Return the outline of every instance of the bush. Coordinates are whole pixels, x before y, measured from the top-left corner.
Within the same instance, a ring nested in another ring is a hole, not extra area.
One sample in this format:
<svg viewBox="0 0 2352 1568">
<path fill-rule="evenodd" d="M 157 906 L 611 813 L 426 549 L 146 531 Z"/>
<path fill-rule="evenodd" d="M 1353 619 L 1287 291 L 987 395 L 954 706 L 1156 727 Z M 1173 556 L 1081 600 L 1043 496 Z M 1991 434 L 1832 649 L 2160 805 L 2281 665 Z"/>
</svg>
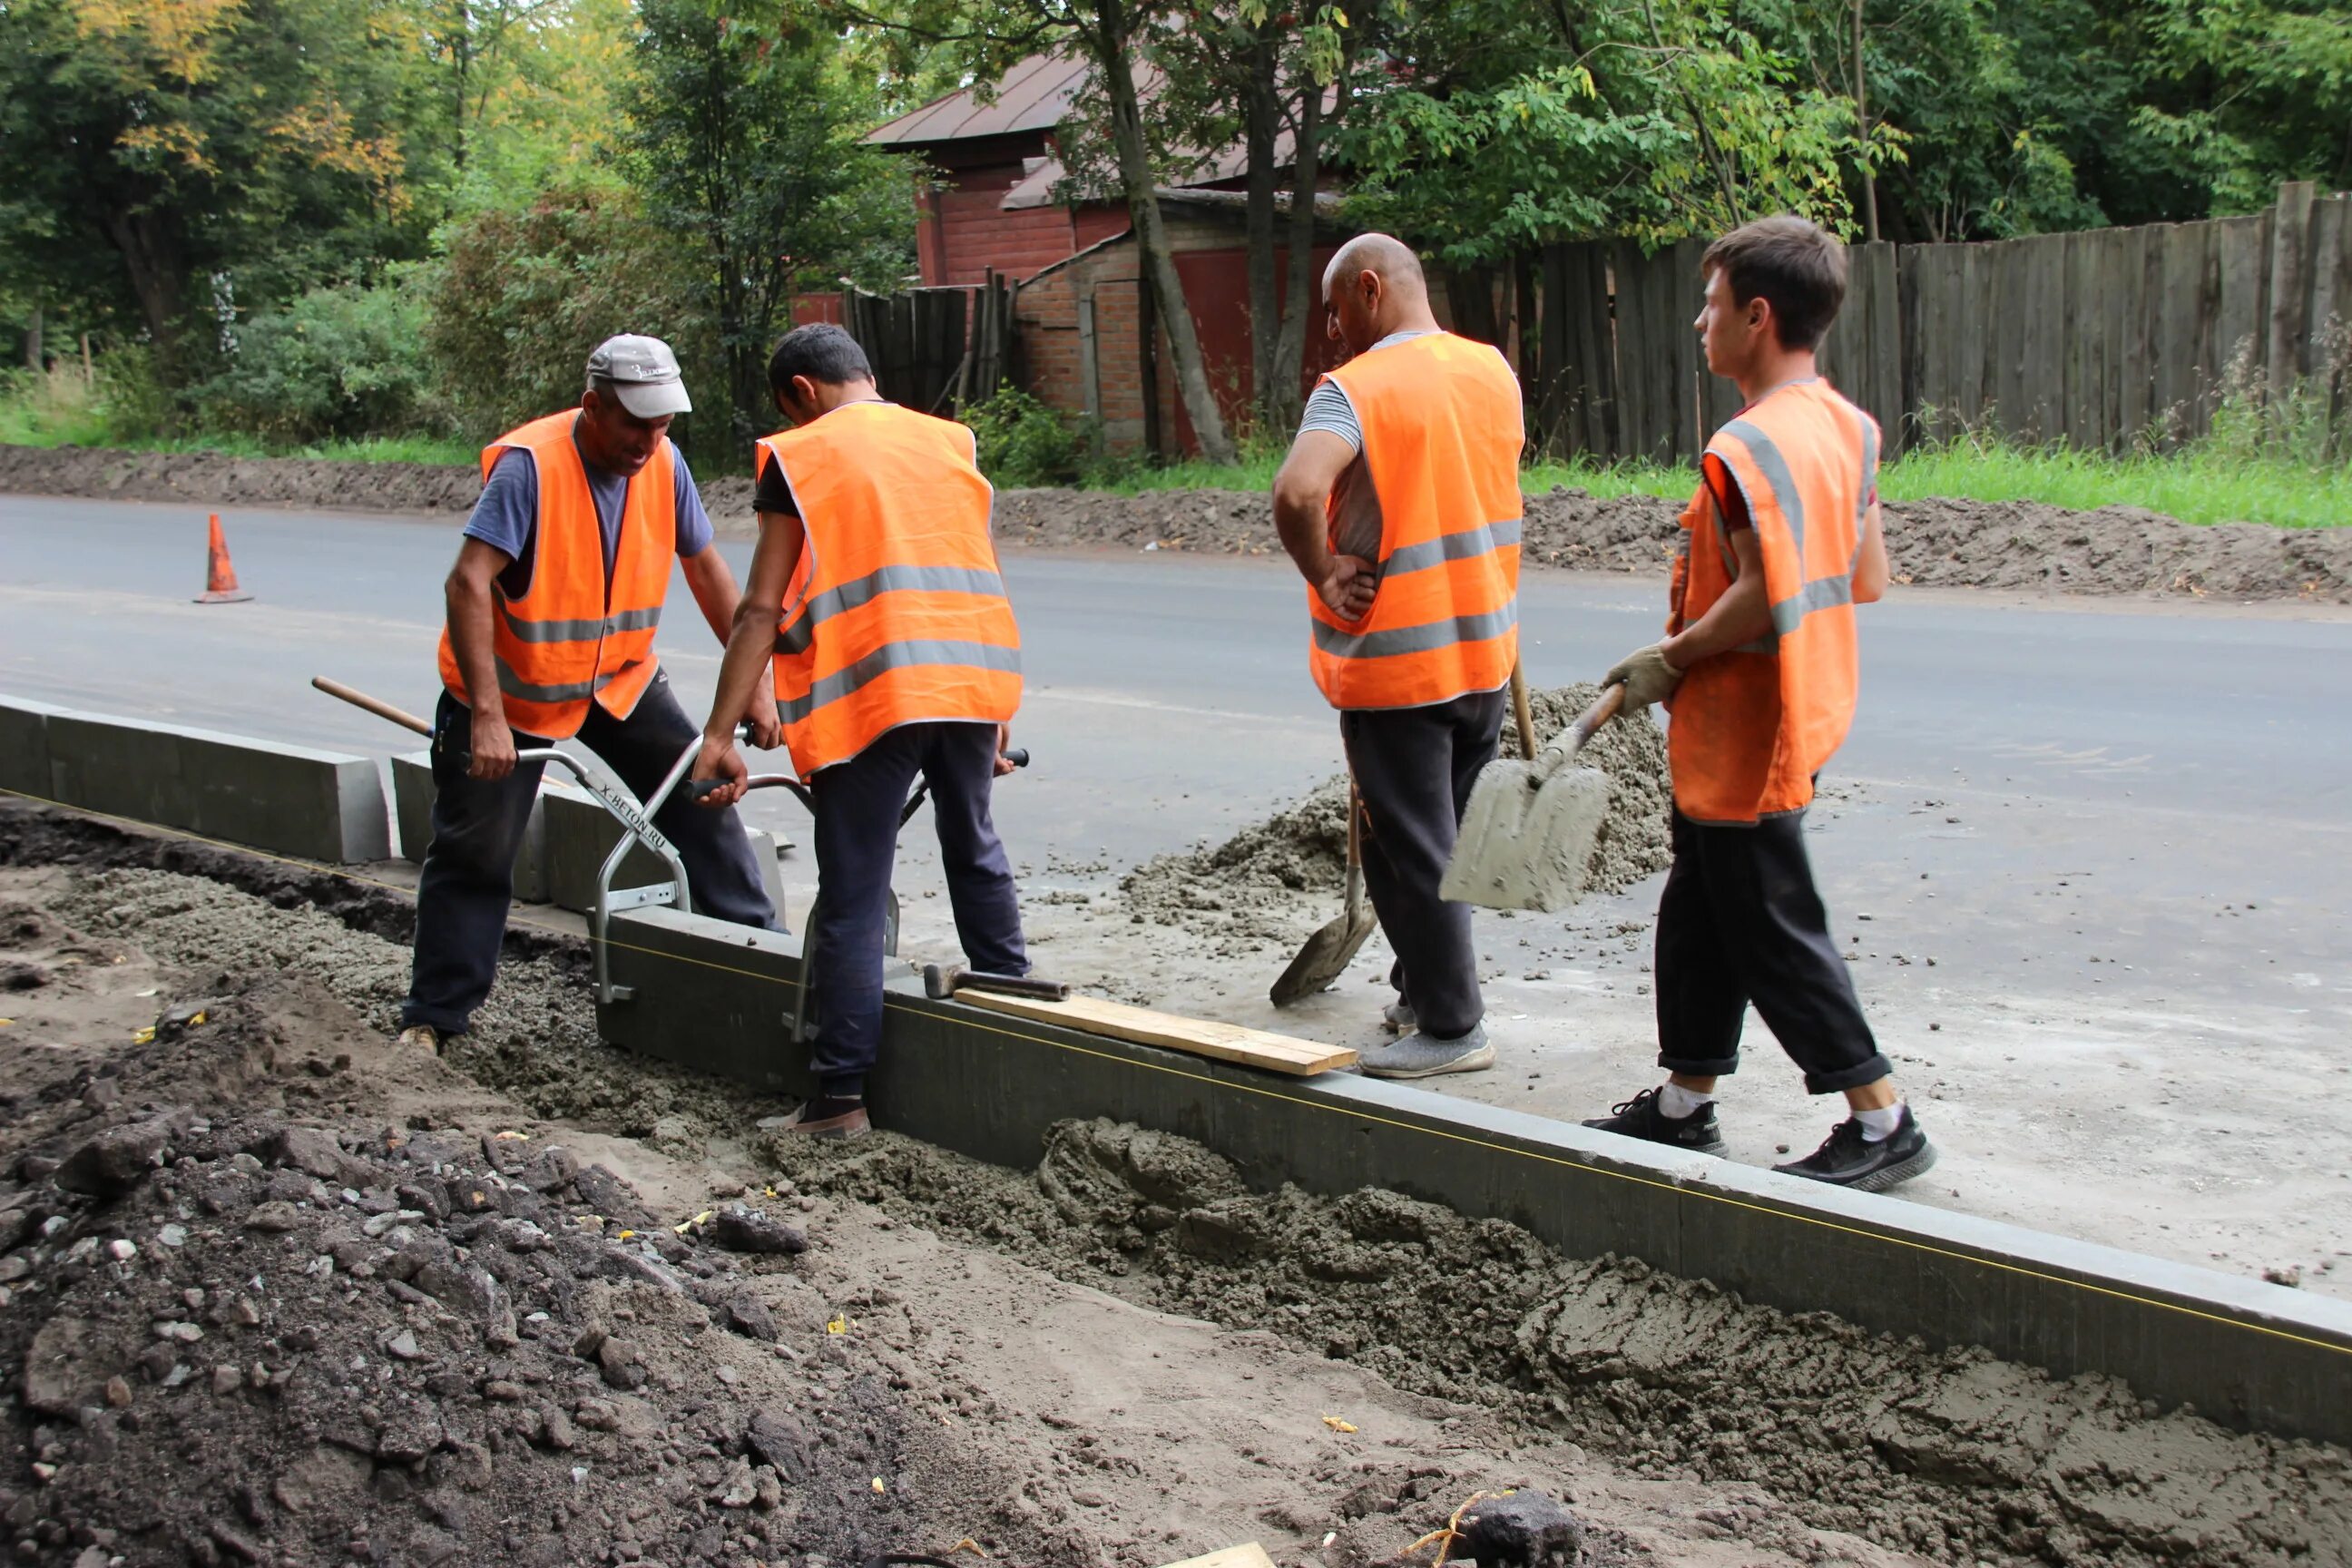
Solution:
<svg viewBox="0 0 2352 1568">
<path fill-rule="evenodd" d="M 1078 479 L 1089 446 L 1082 429 L 1072 426 L 1050 407 L 1027 394 L 1008 386 L 963 411 L 963 421 L 976 433 L 979 468 L 993 483 L 1013 487 L 1065 485 Z"/>
<path fill-rule="evenodd" d="M 349 284 L 313 289 L 276 310 L 257 314 L 239 328 L 229 366 L 190 394 L 204 425 L 281 445 L 433 432 L 446 425 L 422 345 L 425 302 L 415 289 L 397 279 L 373 288 Z"/>
<path fill-rule="evenodd" d="M 678 354 L 691 397 L 704 413 L 681 417 L 672 433 L 702 458 L 723 461 L 730 437 L 729 390 L 698 278 L 690 263 L 699 243 L 654 227 L 627 192 L 583 184 L 551 187 L 524 210 L 481 211 L 441 233 L 442 257 L 430 270 L 425 341 L 433 366 L 451 393 L 462 433 L 479 439 L 578 401 L 586 358 L 598 343 L 616 332 L 661 336 Z M 703 426 L 718 439 L 693 446 Z"/>
<path fill-rule="evenodd" d="M 171 401 L 154 375 L 152 355 L 143 344 L 128 344 L 98 354 L 87 373 L 80 359 L 60 356 L 44 372 L 28 369 L 0 373 L 0 442 L 42 447 L 62 446 L 105 447 L 144 443 L 164 433 L 173 425 Z"/>
</svg>

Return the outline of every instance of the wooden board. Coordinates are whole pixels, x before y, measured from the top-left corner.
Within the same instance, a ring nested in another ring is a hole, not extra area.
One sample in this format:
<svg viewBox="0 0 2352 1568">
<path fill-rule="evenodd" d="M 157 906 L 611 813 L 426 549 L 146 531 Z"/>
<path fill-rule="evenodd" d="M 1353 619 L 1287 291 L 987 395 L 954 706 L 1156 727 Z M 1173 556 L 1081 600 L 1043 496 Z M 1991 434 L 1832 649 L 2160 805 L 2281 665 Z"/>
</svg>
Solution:
<svg viewBox="0 0 2352 1568">
<path fill-rule="evenodd" d="M 1228 1548 L 1204 1555 L 1165 1565 L 1165 1568 L 1276 1568 L 1273 1561 L 1258 1543 L 1251 1542 L 1244 1545 Z"/>
<path fill-rule="evenodd" d="M 1227 1023 L 1182 1017 L 1100 998 L 1075 996 L 1057 1003 L 973 990 L 958 991 L 958 1001 L 991 1010 L 1089 1033 L 1295 1076 L 1310 1076 L 1356 1064 L 1358 1052 Z"/>
</svg>

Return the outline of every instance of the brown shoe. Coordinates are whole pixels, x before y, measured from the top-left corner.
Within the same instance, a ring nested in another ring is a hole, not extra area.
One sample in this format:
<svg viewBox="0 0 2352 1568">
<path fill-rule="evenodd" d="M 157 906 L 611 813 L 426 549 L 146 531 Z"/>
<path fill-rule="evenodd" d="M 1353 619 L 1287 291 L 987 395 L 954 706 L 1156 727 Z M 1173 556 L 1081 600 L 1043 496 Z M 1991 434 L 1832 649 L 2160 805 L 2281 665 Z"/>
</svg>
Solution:
<svg viewBox="0 0 2352 1568">
<path fill-rule="evenodd" d="M 814 1101 L 805 1101 L 787 1116 L 776 1130 L 780 1133 L 816 1139 L 841 1140 L 861 1137 L 872 1131 L 866 1109 L 861 1103 L 845 1112 L 812 1121 L 805 1118 Z"/>
<path fill-rule="evenodd" d="M 438 1031 L 431 1026 L 418 1025 L 403 1029 L 398 1036 L 397 1046 L 404 1050 L 418 1050 L 427 1054 L 439 1055 L 442 1049 L 442 1040 Z"/>
</svg>

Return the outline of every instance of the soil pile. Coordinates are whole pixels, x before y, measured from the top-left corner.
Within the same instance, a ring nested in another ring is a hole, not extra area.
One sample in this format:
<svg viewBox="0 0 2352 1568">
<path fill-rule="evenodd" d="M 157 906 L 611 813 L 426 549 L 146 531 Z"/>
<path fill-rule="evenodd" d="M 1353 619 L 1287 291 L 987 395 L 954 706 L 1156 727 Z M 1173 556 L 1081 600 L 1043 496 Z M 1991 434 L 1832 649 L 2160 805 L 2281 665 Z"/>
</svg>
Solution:
<svg viewBox="0 0 2352 1568">
<path fill-rule="evenodd" d="M 16 1398 L 0 1406 L 0 1534 L 22 1563 L 153 1564 L 726 1563 L 853 1560 L 895 1541 L 932 1540 L 1002 1482 L 962 1488 L 936 1438 L 882 1380 L 826 1353 L 825 1310 L 781 1255 L 806 1245 L 761 1194 L 674 1231 L 613 1173 L 548 1141 L 384 1115 L 383 1041 L 307 979 L 271 973 L 266 961 L 232 977 L 233 989 L 170 1005 L 135 1044 L 73 1038 L 11 1050 L 0 1126 L 0 1351 Z M 14 902 L 0 908 L 0 951 L 33 978 L 11 1006 L 37 1008 L 77 971 L 111 977 L 131 954 Z"/>
<path fill-rule="evenodd" d="M 1895 578 L 1913 584 L 2098 595 L 2175 595 L 2234 599 L 2352 602 L 2352 532 L 2338 529 L 2287 530 L 2246 522 L 2199 527 L 2130 506 L 2080 511 L 2029 501 L 1927 500 L 1889 504 L 1885 510 Z M 471 508 L 480 485 L 472 467 L 0 446 L 0 492 L 384 512 L 460 513 Z M 1163 490 L 1131 496 L 1069 489 L 1006 489 L 996 498 L 996 532 L 1004 542 L 1057 548 L 1142 548 L 1263 556 L 1279 552 L 1265 498 L 1256 491 Z M 1679 501 L 1642 495 L 1597 498 L 1580 489 L 1559 487 L 1527 499 L 1524 559 L 1531 563 L 1577 570 L 1664 575 L 1674 549 Z M 750 479 L 734 474 L 697 477 L 706 507 L 723 533 L 746 537 L 753 526 Z"/>
<path fill-rule="evenodd" d="M 1330 914 L 1330 903 L 1344 887 L 1348 783 L 1344 773 L 1324 782 L 1308 795 L 1216 845 L 1154 858 L 1127 874 L 1118 885 L 1124 905 L 1137 922 L 1178 927 L 1218 942 L 1221 952 L 1244 952 L 1261 946 L 1292 944 Z M 1662 868 L 1669 859 L 1669 788 L 1664 737 L 1654 722 L 1643 717 L 1604 726 L 1580 754 L 1580 763 L 1601 767 L 1610 782 L 1610 805 L 1593 850 L 1586 885 L 1595 892 L 1617 891 Z M 1598 697 L 1598 687 L 1581 683 L 1529 694 L 1538 746 L 1563 730 Z M 1521 755 L 1516 724 L 1506 715 L 1499 753 L 1508 759 Z"/>
<path fill-rule="evenodd" d="M 802 1185 L 876 1205 L 1159 1308 L 1259 1330 L 1370 1366 L 1401 1387 L 1487 1404 L 1658 1473 L 1758 1480 L 1804 1504 L 1810 1521 L 1963 1563 L 1987 1558 L 2210 1567 L 2337 1560 L 2352 1552 L 2352 1464 L 2340 1449 L 2234 1435 L 2186 1412 L 2162 1415 L 2114 1383 L 2088 1377 L 2062 1382 L 1966 1348 L 1937 1352 L 1815 1314 L 1793 1317 L 1626 1259 L 1568 1260 L 1508 1223 L 1470 1220 L 1393 1192 L 1367 1188 L 1334 1201 L 1297 1192 L 1252 1193 L 1233 1164 L 1185 1140 L 1097 1120 L 1056 1126 L 1037 1173 L 1025 1178 L 885 1134 L 848 1147 L 770 1149 Z"/>
</svg>

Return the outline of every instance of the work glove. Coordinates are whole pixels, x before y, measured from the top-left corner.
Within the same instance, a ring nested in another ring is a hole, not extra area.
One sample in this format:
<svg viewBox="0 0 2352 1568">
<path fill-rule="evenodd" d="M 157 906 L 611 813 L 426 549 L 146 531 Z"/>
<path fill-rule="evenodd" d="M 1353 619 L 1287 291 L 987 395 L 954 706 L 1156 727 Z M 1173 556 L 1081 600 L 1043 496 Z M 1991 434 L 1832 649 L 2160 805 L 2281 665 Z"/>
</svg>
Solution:
<svg viewBox="0 0 2352 1568">
<path fill-rule="evenodd" d="M 1664 657 L 1663 644 L 1653 644 L 1633 652 L 1614 665 L 1603 678 L 1602 687 L 1622 684 L 1626 688 L 1621 710 L 1628 714 L 1645 709 L 1672 696 L 1685 672 L 1673 667 Z"/>
</svg>

